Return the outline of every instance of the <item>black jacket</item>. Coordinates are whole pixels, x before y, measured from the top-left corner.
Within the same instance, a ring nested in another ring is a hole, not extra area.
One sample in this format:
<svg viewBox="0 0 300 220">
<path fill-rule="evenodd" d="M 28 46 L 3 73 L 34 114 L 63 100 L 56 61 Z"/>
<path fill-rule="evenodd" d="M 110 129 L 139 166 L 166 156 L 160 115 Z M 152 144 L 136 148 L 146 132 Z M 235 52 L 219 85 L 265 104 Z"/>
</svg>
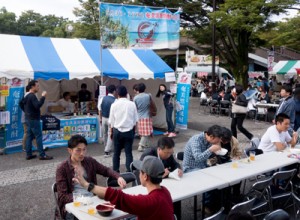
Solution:
<svg viewBox="0 0 300 220">
<path fill-rule="evenodd" d="M 170 172 L 171 172 L 178 168 L 181 169 L 181 167 L 179 163 L 174 159 L 173 155 L 171 155 L 168 159 L 164 160 L 162 160 L 162 162 L 165 168 L 168 168 Z M 157 150 L 157 148 L 148 148 L 150 149 L 145 150 L 141 156 L 140 160 L 142 161 L 143 160 L 145 156 L 153 156 L 158 157 Z"/>
<path fill-rule="evenodd" d="M 40 109 L 43 104 L 44 104 L 45 98 L 46 97 L 42 97 L 39 101 L 34 93 L 30 93 L 24 97 L 20 102 L 19 104 L 21 109 L 25 112 L 25 119 L 36 120 L 40 120 Z"/>
</svg>

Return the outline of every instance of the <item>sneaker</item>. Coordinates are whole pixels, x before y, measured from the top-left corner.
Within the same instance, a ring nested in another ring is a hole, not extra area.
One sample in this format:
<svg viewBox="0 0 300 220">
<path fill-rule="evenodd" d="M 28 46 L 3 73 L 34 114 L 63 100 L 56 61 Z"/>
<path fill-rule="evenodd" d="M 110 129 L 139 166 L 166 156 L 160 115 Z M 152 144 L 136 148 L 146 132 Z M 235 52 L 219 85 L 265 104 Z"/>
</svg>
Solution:
<svg viewBox="0 0 300 220">
<path fill-rule="evenodd" d="M 29 155 L 31 156 L 26 156 L 26 160 L 30 160 L 36 158 L 38 156 L 36 155 Z"/>
<path fill-rule="evenodd" d="M 138 150 L 139 152 L 143 152 L 144 150 L 143 146 L 139 145 Z"/>
<path fill-rule="evenodd" d="M 46 155 L 41 157 L 40 155 L 39 160 L 51 160 L 54 158 L 51 156 Z"/>
<path fill-rule="evenodd" d="M 167 132 L 163 133 L 164 136 L 168 136 L 169 134 L 169 132 Z"/>
<path fill-rule="evenodd" d="M 176 137 L 176 133 L 172 132 L 170 133 L 169 133 L 168 137 Z"/>
<path fill-rule="evenodd" d="M 107 158 L 111 156 L 110 152 L 104 152 L 104 157 Z"/>
</svg>

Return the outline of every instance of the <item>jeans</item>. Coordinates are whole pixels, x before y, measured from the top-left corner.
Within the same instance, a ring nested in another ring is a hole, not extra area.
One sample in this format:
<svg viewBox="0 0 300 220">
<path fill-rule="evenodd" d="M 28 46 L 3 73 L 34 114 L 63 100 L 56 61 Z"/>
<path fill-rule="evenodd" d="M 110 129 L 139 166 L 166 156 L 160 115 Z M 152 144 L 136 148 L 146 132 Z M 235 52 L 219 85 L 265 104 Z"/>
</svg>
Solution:
<svg viewBox="0 0 300 220">
<path fill-rule="evenodd" d="M 45 153 L 43 149 L 42 132 L 41 126 L 40 124 L 40 120 L 32 119 L 26 119 L 25 124 L 26 122 L 27 128 L 27 133 L 26 148 L 26 152 L 27 156 L 31 156 L 32 154 L 32 142 L 35 137 L 37 145 L 40 157 L 44 157 L 45 155 Z"/>
<path fill-rule="evenodd" d="M 150 136 L 141 136 L 141 138 L 139 144 L 140 146 L 147 147 L 153 147 L 151 145 Z"/>
<path fill-rule="evenodd" d="M 243 127 L 243 122 L 246 116 L 246 114 L 233 114 L 231 123 L 231 127 L 232 135 L 237 138 L 237 127 L 241 133 L 242 132 L 250 141 L 252 139 L 253 135 Z"/>
<path fill-rule="evenodd" d="M 175 129 L 174 126 L 172 118 L 173 114 L 173 106 L 166 106 L 166 120 L 168 128 L 168 132 L 174 132 Z"/>
<path fill-rule="evenodd" d="M 120 157 L 122 149 L 124 148 L 126 157 L 126 170 L 129 171 L 130 171 L 130 164 L 132 163 L 133 159 L 132 150 L 132 146 L 134 139 L 134 131 L 133 129 L 129 131 L 125 132 L 120 132 L 118 129 L 114 128 L 113 129 L 113 136 L 114 146 L 113 163 L 113 170 L 117 172 L 120 172 L 119 167 L 120 169 Z"/>
<path fill-rule="evenodd" d="M 105 149 L 104 151 L 106 152 L 110 152 L 111 151 L 113 142 L 111 138 L 110 139 L 111 134 L 110 136 L 111 131 L 110 130 L 110 126 L 108 122 L 108 118 L 102 117 L 102 125 L 103 137 Z"/>
</svg>

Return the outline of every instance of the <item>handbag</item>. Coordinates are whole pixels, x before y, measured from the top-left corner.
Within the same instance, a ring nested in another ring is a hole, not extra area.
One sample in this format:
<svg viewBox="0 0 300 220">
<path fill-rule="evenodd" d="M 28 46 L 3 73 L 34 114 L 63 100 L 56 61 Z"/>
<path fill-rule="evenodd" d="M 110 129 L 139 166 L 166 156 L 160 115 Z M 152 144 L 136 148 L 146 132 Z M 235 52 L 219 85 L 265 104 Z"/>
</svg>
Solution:
<svg viewBox="0 0 300 220">
<path fill-rule="evenodd" d="M 232 111 L 231 109 L 232 113 L 246 114 L 247 112 L 247 107 L 238 105 L 234 103 L 232 103 Z"/>
<path fill-rule="evenodd" d="M 157 108 L 151 96 L 152 95 L 149 95 L 150 99 L 150 103 L 149 110 L 150 117 L 156 116 L 157 114 Z"/>
</svg>

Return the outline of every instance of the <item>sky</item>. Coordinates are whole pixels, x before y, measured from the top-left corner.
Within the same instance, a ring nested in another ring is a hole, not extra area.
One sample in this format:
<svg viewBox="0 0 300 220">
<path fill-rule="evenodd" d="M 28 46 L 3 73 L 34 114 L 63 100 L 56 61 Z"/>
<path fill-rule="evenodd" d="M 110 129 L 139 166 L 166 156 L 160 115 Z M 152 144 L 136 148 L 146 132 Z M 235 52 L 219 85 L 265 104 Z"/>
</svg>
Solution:
<svg viewBox="0 0 300 220">
<path fill-rule="evenodd" d="M 61 16 L 65 18 L 69 18 L 69 19 L 74 21 L 77 19 L 76 18 L 72 12 L 74 8 L 75 7 L 79 7 L 79 1 L 77 0 L 0 0 L 0 8 L 5 7 L 9 12 L 13 12 L 18 16 L 20 16 L 22 12 L 29 10 L 33 10 L 33 11 L 41 14 L 42 15 L 46 15 L 53 14 L 59 17 Z"/>
<path fill-rule="evenodd" d="M 65 18 L 69 18 L 69 19 L 74 21 L 77 19 L 76 18 L 72 12 L 73 9 L 80 6 L 78 0 L 0 0 L 0 8 L 5 7 L 9 12 L 13 12 L 18 16 L 20 16 L 22 12 L 29 10 L 33 10 L 33 11 L 41 14 L 42 15 L 46 15 L 53 14 L 59 17 L 61 16 Z M 289 14 L 289 15 L 276 16 L 272 17 L 272 20 L 276 20 L 276 21 L 280 20 L 285 17 L 289 18 L 295 16 L 295 15 L 297 11 L 295 10 L 291 10 Z"/>
</svg>

